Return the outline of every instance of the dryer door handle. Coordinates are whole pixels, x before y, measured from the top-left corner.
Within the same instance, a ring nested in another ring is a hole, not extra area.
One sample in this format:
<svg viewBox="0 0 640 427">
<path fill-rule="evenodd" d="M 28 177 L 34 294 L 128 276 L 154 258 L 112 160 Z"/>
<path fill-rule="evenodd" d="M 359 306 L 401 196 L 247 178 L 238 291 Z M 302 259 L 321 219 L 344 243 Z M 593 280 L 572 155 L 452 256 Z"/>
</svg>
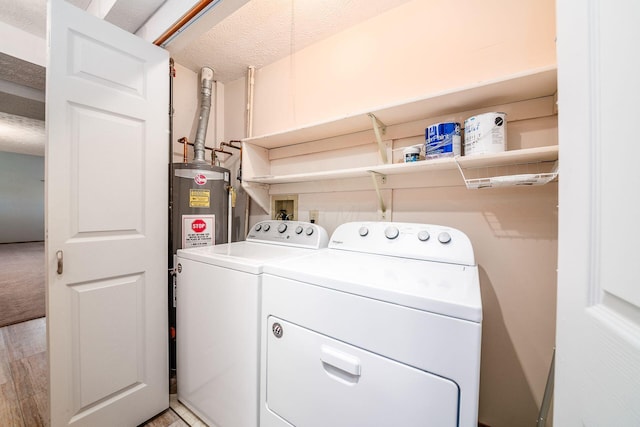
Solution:
<svg viewBox="0 0 640 427">
<path fill-rule="evenodd" d="M 351 355 L 325 345 L 321 345 L 321 354 L 320 358 L 323 363 L 345 372 L 353 376 L 361 376 L 361 366 L 360 359 L 355 356 Z"/>
</svg>

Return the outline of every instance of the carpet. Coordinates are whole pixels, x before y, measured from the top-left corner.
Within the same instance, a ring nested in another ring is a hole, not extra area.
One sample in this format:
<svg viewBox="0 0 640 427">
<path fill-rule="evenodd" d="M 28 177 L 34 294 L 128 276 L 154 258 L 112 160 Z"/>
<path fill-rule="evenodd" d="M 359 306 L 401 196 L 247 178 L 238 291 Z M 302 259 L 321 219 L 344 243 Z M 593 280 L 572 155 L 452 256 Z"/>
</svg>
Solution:
<svg viewBox="0 0 640 427">
<path fill-rule="evenodd" d="M 45 316 L 45 277 L 44 242 L 29 242 L 27 243 L 18 243 L 0 244 L 0 327 Z"/>
</svg>

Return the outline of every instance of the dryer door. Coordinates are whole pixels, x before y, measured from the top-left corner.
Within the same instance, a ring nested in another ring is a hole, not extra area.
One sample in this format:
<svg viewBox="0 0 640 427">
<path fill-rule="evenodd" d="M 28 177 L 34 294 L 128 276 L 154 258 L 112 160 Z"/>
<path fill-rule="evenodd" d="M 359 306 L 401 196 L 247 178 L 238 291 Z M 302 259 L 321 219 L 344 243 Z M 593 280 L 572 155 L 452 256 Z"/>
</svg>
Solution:
<svg viewBox="0 0 640 427">
<path fill-rule="evenodd" d="M 266 391 L 266 405 L 268 409 L 294 426 L 314 427 L 367 426 L 401 426 L 405 427 L 430 425 L 444 427 L 458 425 L 459 388 L 454 382 L 347 344 L 280 319 L 270 316 L 268 320 Z"/>
</svg>

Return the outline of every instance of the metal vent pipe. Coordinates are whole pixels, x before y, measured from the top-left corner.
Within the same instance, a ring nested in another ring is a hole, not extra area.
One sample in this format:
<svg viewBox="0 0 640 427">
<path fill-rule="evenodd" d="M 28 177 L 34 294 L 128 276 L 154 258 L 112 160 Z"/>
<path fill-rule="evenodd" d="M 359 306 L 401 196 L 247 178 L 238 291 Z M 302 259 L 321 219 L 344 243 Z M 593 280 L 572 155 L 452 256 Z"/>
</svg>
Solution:
<svg viewBox="0 0 640 427">
<path fill-rule="evenodd" d="M 205 156 L 205 141 L 209 119 L 211 106 L 211 101 L 214 70 L 208 67 L 203 67 L 200 74 L 201 84 L 201 98 L 199 122 L 194 143 L 194 163 L 206 163 Z"/>
</svg>

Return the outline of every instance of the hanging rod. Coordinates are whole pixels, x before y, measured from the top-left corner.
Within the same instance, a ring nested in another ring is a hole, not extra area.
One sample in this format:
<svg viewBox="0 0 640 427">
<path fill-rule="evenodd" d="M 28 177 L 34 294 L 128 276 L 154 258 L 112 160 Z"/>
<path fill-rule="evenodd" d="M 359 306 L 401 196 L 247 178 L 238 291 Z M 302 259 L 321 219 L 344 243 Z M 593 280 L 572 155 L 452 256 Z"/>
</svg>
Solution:
<svg viewBox="0 0 640 427">
<path fill-rule="evenodd" d="M 188 23 L 198 15 L 212 3 L 215 1 L 213 0 L 201 0 L 189 10 L 177 21 L 154 41 L 153 44 L 163 47 L 164 43 L 176 33 L 182 30 L 186 25 Z"/>
</svg>

